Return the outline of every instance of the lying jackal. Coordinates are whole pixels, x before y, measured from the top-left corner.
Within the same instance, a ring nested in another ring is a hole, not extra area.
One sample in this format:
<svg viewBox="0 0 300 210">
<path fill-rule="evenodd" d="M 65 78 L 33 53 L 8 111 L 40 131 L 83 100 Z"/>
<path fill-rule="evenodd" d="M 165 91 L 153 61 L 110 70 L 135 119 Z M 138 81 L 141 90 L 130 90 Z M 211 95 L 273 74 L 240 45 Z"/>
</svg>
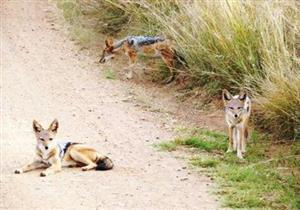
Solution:
<svg viewBox="0 0 300 210">
<path fill-rule="evenodd" d="M 41 168 L 45 168 L 47 169 L 41 172 L 40 176 L 47 176 L 53 174 L 62 170 L 62 166 L 66 166 L 70 167 L 81 166 L 83 171 L 94 169 L 99 170 L 108 170 L 113 168 L 113 164 L 111 160 L 107 157 L 99 154 L 95 149 L 85 145 L 84 144 L 68 142 L 62 143 L 56 141 L 55 136 L 57 132 L 59 125 L 58 121 L 55 119 L 50 125 L 48 129 L 44 129 L 37 121 L 33 120 L 33 128 L 37 141 L 35 153 L 35 159 L 33 162 L 26 165 L 20 169 L 15 170 L 15 173 L 18 174 L 30 171 L 36 169 Z"/>
<path fill-rule="evenodd" d="M 232 150 L 237 151 L 237 156 L 242 159 L 243 155 L 246 151 L 246 141 L 248 137 L 248 123 L 251 112 L 251 100 L 246 91 L 242 91 L 237 95 L 233 96 L 227 91 L 229 90 L 224 89 L 222 95 L 223 100 L 225 109 L 225 119 L 228 125 L 229 137 L 229 144 L 227 152 L 231 152 Z"/>
<path fill-rule="evenodd" d="M 154 57 L 160 56 L 169 69 L 171 76 L 164 81 L 165 84 L 172 82 L 175 78 L 175 70 L 178 65 L 182 67 L 188 67 L 187 63 L 183 57 L 170 45 L 169 41 L 161 37 L 157 36 L 152 37 L 150 36 L 129 36 L 121 40 L 115 41 L 112 37 L 108 37 L 105 41 L 105 47 L 102 54 L 99 62 L 104 63 L 111 59 L 113 59 L 120 51 L 125 53 L 128 57 L 130 62 L 130 67 L 137 62 L 137 54 L 143 54 Z M 132 79 L 132 71 L 129 71 L 128 79 Z"/>
</svg>

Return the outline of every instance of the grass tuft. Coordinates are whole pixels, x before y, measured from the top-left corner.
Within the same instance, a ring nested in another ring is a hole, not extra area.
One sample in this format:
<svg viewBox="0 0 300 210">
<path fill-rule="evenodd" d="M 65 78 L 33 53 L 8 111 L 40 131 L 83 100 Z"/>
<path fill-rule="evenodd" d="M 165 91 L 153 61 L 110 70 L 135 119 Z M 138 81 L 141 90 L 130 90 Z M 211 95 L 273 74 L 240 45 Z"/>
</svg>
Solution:
<svg viewBox="0 0 300 210">
<path fill-rule="evenodd" d="M 104 74 L 105 78 L 111 80 L 115 80 L 116 78 L 116 76 L 114 72 L 110 69 L 106 69 L 104 72 Z"/>
<path fill-rule="evenodd" d="M 219 160 L 211 158 L 202 158 L 198 157 L 196 158 L 192 158 L 191 160 L 191 164 L 194 166 L 206 168 L 215 167 L 219 164 Z"/>
<path fill-rule="evenodd" d="M 169 151 L 169 152 L 173 151 L 177 149 L 178 144 L 177 144 L 174 142 L 162 142 L 164 143 L 156 144 L 153 146 L 155 147 L 162 151 Z"/>
</svg>

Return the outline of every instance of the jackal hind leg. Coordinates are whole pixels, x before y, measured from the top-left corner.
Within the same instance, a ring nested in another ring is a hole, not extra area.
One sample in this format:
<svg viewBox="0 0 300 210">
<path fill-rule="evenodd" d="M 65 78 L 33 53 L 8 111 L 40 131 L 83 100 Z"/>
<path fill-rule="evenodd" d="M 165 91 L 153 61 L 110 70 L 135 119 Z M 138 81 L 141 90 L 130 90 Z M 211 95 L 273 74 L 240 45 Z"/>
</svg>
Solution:
<svg viewBox="0 0 300 210">
<path fill-rule="evenodd" d="M 237 157 L 241 159 L 243 159 L 242 150 L 242 143 L 244 138 L 243 131 L 242 132 L 243 128 L 237 128 L 237 138 L 238 136 L 237 141 Z"/>
<path fill-rule="evenodd" d="M 76 162 L 70 159 L 65 159 L 67 160 L 63 160 L 62 165 L 62 167 L 70 167 L 68 168 L 77 167 L 81 165 Z"/>
<path fill-rule="evenodd" d="M 175 60 L 171 49 L 167 48 L 167 49 L 160 50 L 161 57 L 164 62 L 167 66 L 169 70 L 170 76 L 163 81 L 163 84 L 168 84 L 172 82 L 175 78 L 175 74 L 174 70 L 175 66 Z"/>
<path fill-rule="evenodd" d="M 70 154 L 73 160 L 75 160 L 75 161 L 83 164 L 86 165 L 80 168 L 84 171 L 85 171 L 89 170 L 94 169 L 96 168 L 97 164 L 95 163 L 90 159 L 82 153 L 81 152 L 76 150 L 72 150 L 71 152 L 70 150 Z"/>
<path fill-rule="evenodd" d="M 243 154 L 247 153 L 246 152 L 246 144 L 248 136 L 248 128 L 246 127 L 244 128 L 243 129 L 243 134 L 242 132 L 243 138 L 241 144 L 242 142 L 242 149 L 241 149 Z"/>
</svg>

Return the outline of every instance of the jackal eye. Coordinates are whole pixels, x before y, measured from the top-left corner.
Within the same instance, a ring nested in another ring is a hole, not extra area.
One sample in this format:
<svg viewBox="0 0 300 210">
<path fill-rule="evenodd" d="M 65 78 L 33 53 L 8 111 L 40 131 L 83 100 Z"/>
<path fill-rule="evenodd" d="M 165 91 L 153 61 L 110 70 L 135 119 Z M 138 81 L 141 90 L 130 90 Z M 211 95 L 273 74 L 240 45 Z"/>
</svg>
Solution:
<svg viewBox="0 0 300 210">
<path fill-rule="evenodd" d="M 229 107 L 229 109 L 233 110 L 234 108 L 233 107 Z"/>
<path fill-rule="evenodd" d="M 49 138 L 50 141 L 54 140 L 52 139 L 54 138 Z"/>
<path fill-rule="evenodd" d="M 238 107 L 238 110 L 242 110 L 244 108 L 242 107 Z"/>
<path fill-rule="evenodd" d="M 42 137 L 38 138 L 42 141 L 44 141 L 44 139 Z"/>
</svg>

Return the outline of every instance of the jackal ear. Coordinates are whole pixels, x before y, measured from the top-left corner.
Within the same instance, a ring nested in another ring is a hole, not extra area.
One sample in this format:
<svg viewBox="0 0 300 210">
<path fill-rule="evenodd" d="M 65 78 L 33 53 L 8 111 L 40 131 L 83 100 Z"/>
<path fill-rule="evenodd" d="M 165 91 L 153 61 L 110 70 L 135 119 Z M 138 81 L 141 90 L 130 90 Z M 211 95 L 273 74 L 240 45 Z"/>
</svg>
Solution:
<svg viewBox="0 0 300 210">
<path fill-rule="evenodd" d="M 36 132 L 37 133 L 42 131 L 43 129 L 43 127 L 35 120 L 33 120 L 33 128 L 34 132 Z"/>
<path fill-rule="evenodd" d="M 113 37 L 107 37 L 105 41 L 106 46 L 109 47 L 113 46 L 114 41 Z"/>
<path fill-rule="evenodd" d="M 232 95 L 230 93 L 227 89 L 223 89 L 222 94 L 222 98 L 224 102 L 226 102 L 232 99 Z"/>
<path fill-rule="evenodd" d="M 243 101 L 245 100 L 248 95 L 247 91 L 243 89 L 242 89 L 239 94 L 239 99 Z"/>
<path fill-rule="evenodd" d="M 55 119 L 54 120 L 50 125 L 48 129 L 48 131 L 50 131 L 56 133 L 58 129 L 59 125 L 58 121 L 59 120 Z"/>
</svg>

